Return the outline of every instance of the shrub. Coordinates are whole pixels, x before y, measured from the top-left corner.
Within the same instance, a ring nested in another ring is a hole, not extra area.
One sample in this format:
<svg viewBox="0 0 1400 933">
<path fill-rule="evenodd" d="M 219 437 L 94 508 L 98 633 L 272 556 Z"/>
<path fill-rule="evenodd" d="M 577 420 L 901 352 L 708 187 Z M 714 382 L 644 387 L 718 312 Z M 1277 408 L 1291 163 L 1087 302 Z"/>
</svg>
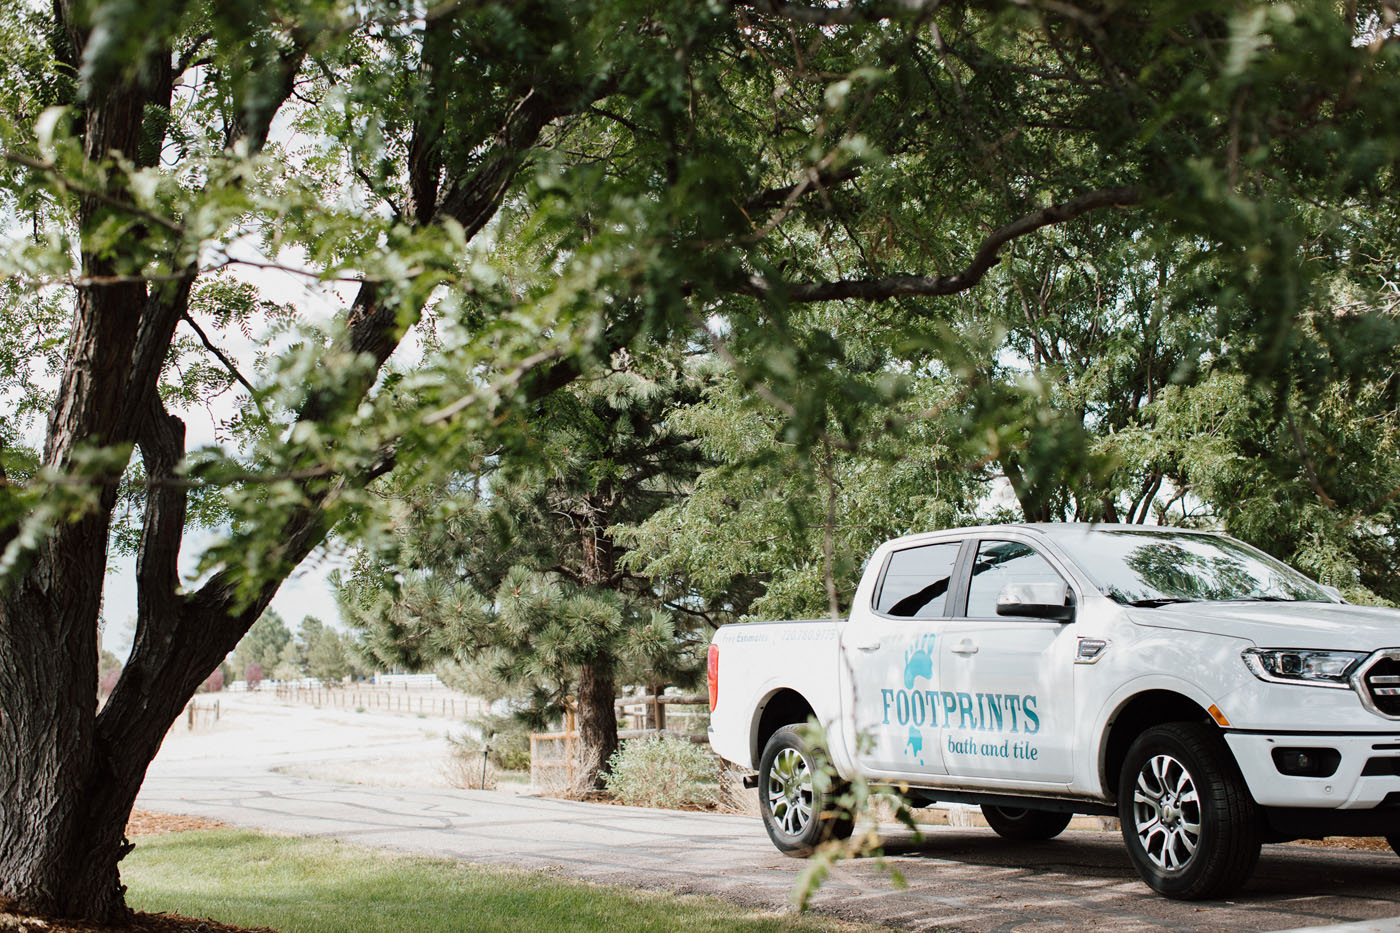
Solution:
<svg viewBox="0 0 1400 933">
<path fill-rule="evenodd" d="M 632 805 L 678 809 L 713 808 L 718 804 L 720 771 L 718 762 L 708 750 L 684 738 L 663 734 L 627 741 L 610 759 L 604 781 L 607 789 L 619 802 Z"/>
<path fill-rule="evenodd" d="M 250 691 L 257 690 L 264 677 L 262 665 L 256 662 L 252 662 L 245 667 L 244 678 Z"/>
<path fill-rule="evenodd" d="M 222 669 L 215 669 L 199 689 L 199 692 L 212 693 L 223 691 L 224 683 L 224 674 Z"/>
<path fill-rule="evenodd" d="M 110 669 L 105 671 L 101 674 L 99 686 L 99 695 L 105 697 L 110 695 L 114 689 L 121 675 L 121 669 Z"/>
<path fill-rule="evenodd" d="M 527 772 L 531 769 L 530 746 L 530 726 L 512 715 L 489 714 L 470 721 L 479 727 L 489 747 L 488 756 L 492 764 L 502 771 L 522 771 Z"/>
</svg>

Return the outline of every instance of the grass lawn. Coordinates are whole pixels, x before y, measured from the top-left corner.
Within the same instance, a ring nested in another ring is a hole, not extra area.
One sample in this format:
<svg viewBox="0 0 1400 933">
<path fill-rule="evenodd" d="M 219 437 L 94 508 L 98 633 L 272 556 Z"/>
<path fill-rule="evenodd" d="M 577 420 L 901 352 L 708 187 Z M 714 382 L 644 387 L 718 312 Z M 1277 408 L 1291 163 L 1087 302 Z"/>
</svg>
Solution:
<svg viewBox="0 0 1400 933">
<path fill-rule="evenodd" d="M 250 927 L 269 926 L 284 933 L 403 933 L 409 931 L 686 931 L 873 931 L 879 929 L 817 918 L 751 911 L 711 898 L 640 892 L 562 879 L 542 873 L 476 867 L 449 860 L 395 855 L 328 841 L 268 836 L 244 831 L 218 830 L 176 833 L 139 839 L 136 849 L 123 862 L 122 881 L 129 886 L 128 904 L 139 911 L 176 913 Z"/>
</svg>

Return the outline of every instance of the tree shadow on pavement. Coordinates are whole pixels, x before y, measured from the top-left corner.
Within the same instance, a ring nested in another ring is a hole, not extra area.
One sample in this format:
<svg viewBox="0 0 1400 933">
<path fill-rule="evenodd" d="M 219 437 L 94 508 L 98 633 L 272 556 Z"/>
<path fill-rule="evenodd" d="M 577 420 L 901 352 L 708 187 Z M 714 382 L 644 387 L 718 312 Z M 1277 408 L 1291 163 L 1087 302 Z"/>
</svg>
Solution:
<svg viewBox="0 0 1400 933">
<path fill-rule="evenodd" d="M 1094 878 L 1107 885 L 1139 881 L 1118 834 L 1071 831 L 1054 840 L 1030 843 L 1006 840 L 986 830 L 951 830 L 940 826 L 919 840 L 909 832 L 887 833 L 883 846 L 885 856 L 899 860 L 898 868 L 912 881 L 927 873 L 968 885 L 1006 884 L 1006 873 L 994 869 L 1017 869 L 1025 876 L 1040 876 L 1038 883 L 1054 885 L 1056 876 L 1069 876 L 1077 885 Z M 1236 902 L 1304 898 L 1359 898 L 1394 902 L 1400 914 L 1400 858 L 1390 852 L 1362 851 L 1289 845 L 1265 845 L 1252 880 L 1231 900 Z M 1154 896 L 1144 884 L 1143 896 Z"/>
</svg>

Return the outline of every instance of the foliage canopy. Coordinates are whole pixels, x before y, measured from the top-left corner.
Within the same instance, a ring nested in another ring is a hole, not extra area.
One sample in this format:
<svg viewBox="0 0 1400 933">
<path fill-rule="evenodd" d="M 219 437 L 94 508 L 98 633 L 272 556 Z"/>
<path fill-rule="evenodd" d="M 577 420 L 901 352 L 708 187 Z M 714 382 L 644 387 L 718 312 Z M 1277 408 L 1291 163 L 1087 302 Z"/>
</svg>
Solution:
<svg viewBox="0 0 1400 933">
<path fill-rule="evenodd" d="M 0 700 L 10 725 L 1 757 L 0 892 L 30 908 L 96 917 L 120 915 L 121 823 L 162 734 L 189 696 L 256 621 L 284 578 L 333 531 L 373 546 L 393 537 L 377 484 L 388 473 L 407 488 L 446 482 L 474 457 L 529 447 L 529 414 L 561 390 L 658 345 L 720 360 L 736 380 L 701 404 L 748 419 L 753 446 L 826 471 L 823 527 L 832 529 L 832 490 L 862 482 L 835 458 L 902 432 L 938 445 L 925 464 L 963 466 L 938 505 L 911 503 L 903 522 L 957 520 L 989 479 L 1004 475 L 1024 516 L 1138 517 L 1206 505 L 1230 525 L 1347 585 L 1383 588 L 1396 552 L 1396 165 L 1400 147 L 1400 50 L 1391 3 L 1014 3 L 551 0 L 416 5 L 296 0 L 229 6 L 185 0 L 59 0 L 50 8 L 0 2 L 0 208 L 7 220 L 0 266 L 0 568 Z M 136 550 L 140 597 L 133 655 L 99 717 L 93 695 L 102 576 L 110 546 Z M 222 395 L 238 400 L 208 442 L 189 444 L 182 416 Z M 321 316 L 256 284 L 251 271 L 295 277 L 336 313 Z M 220 530 L 187 580 L 178 559 L 187 524 Z M 838 605 L 835 533 L 824 533 L 826 605 Z M 67 808 L 31 807 L 33 788 Z M 249 355 L 223 349 L 255 338 L 266 341 Z"/>
</svg>

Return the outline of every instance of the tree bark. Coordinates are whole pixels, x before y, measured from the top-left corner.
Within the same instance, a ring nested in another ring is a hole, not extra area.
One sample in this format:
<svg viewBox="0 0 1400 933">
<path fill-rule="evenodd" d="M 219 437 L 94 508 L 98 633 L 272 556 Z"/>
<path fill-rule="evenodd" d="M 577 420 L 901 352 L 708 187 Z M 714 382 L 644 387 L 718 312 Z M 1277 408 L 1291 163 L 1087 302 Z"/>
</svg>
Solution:
<svg viewBox="0 0 1400 933">
<path fill-rule="evenodd" d="M 573 790 L 580 795 L 603 789 L 602 776 L 608 762 L 618 747 L 614 673 L 615 661 L 609 646 L 602 646 L 590 660 L 580 666 L 578 677 L 579 768 Z M 582 522 L 580 582 L 587 586 L 607 587 L 615 570 L 615 547 L 604 529 L 608 526 L 606 505 L 587 501 Z"/>
<path fill-rule="evenodd" d="M 616 696 L 613 659 L 605 654 L 580 667 L 578 686 L 579 768 L 574 788 L 575 793 L 587 794 L 603 788 L 602 775 L 609 759 L 618 747 L 617 723 L 614 704 Z"/>
<path fill-rule="evenodd" d="M 24 752 L 0 756 L 0 896 L 11 898 L 30 911 L 58 915 L 77 903 L 93 919 L 110 919 L 118 915 L 122 899 L 115 866 L 121 855 L 121 826 L 111 833 L 111 822 L 92 810 L 104 791 L 100 755 L 93 742 L 96 699 L 97 651 L 96 612 L 84 617 L 76 607 L 96 603 L 102 575 L 100 566 L 94 578 L 75 560 L 56 575 L 64 582 L 45 589 L 26 579 L 5 600 L 0 613 L 0 746 Z M 94 870 L 95 863 L 106 863 L 107 871 Z"/>
<path fill-rule="evenodd" d="M 79 520 L 61 525 L 36 549 L 26 571 L 0 592 L 0 851 L 0 894 L 30 911 L 100 920 L 120 920 L 126 912 L 116 865 L 125 852 L 124 825 L 140 781 L 123 780 L 115 763 L 116 750 L 101 741 L 97 729 L 98 623 L 106 566 L 109 517 L 115 503 L 117 475 L 88 477 L 97 487 L 96 502 Z M 123 283 L 79 288 L 64 373 L 50 416 L 44 450 L 44 465 L 61 472 L 71 471 L 77 451 L 94 442 L 117 449 L 134 441 L 142 400 L 152 393 L 174 328 L 167 306 L 189 293 L 177 283 L 149 294 L 143 284 Z M 145 84 L 125 84 L 93 91 L 85 102 L 83 134 L 86 158 L 99 165 L 115 154 L 140 163 L 144 112 L 148 104 L 168 104 L 169 68 L 156 53 Z M 71 47 L 82 48 L 86 40 L 80 17 L 66 1 L 54 5 Z M 79 203 L 79 224 L 89 230 L 110 207 L 94 198 L 84 196 Z M 81 259 L 85 274 L 98 277 L 115 271 L 110 259 L 84 250 Z"/>
<path fill-rule="evenodd" d="M 1022 509 L 1024 522 L 1050 522 L 1056 519 L 1051 502 L 1051 491 L 1044 486 L 1027 478 L 1019 465 L 1019 461 L 1014 453 L 1000 459 L 1003 470 Z"/>
</svg>

